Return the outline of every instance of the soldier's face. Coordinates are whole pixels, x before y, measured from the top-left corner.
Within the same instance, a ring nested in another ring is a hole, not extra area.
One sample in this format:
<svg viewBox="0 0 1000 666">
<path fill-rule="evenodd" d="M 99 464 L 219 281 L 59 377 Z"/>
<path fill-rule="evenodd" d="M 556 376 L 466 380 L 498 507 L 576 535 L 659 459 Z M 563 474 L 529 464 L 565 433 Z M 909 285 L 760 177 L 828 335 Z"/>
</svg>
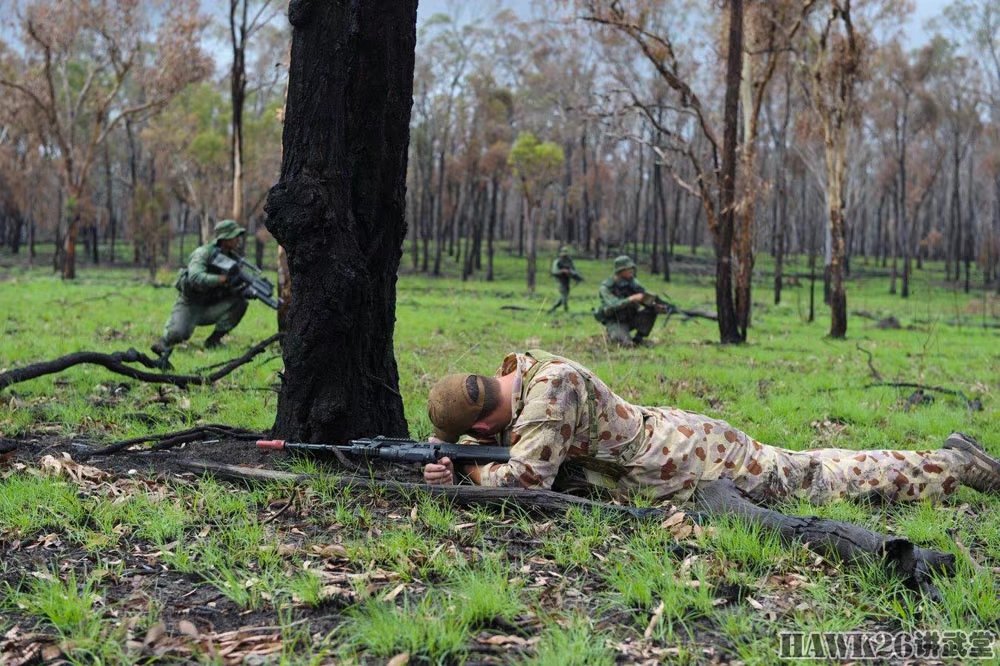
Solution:
<svg viewBox="0 0 1000 666">
<path fill-rule="evenodd" d="M 630 280 L 634 278 L 635 274 L 635 270 L 632 268 L 626 268 L 628 269 L 623 269 L 617 273 L 617 278 L 624 280 Z"/>
<path fill-rule="evenodd" d="M 490 414 L 488 414 L 472 425 L 469 432 L 474 436 L 478 438 L 484 438 L 493 436 L 504 430 L 510 423 L 513 419 L 509 402 L 506 406 L 502 404 Z"/>
<path fill-rule="evenodd" d="M 225 252 L 232 252 L 238 249 L 240 244 L 240 236 L 235 238 L 227 239 L 220 239 L 219 244 L 220 248 Z"/>
</svg>

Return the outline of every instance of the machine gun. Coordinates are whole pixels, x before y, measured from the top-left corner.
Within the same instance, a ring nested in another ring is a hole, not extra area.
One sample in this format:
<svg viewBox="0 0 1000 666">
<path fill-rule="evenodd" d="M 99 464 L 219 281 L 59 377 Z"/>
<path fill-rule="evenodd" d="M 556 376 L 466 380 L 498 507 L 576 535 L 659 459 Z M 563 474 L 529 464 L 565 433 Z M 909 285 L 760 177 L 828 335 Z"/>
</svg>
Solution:
<svg viewBox="0 0 1000 666">
<path fill-rule="evenodd" d="M 444 457 L 449 458 L 454 464 L 483 464 L 493 462 L 504 463 L 509 461 L 509 448 L 497 446 L 476 446 L 422 442 L 405 438 L 396 438 L 377 436 L 373 438 L 354 439 L 343 445 L 319 443 L 290 442 L 283 440 L 257 440 L 257 447 L 266 450 L 278 450 L 328 453 L 337 452 L 353 457 L 399 463 L 417 463 L 421 464 L 434 463 Z"/>
<path fill-rule="evenodd" d="M 235 259 L 222 252 L 216 252 L 210 261 L 210 265 L 228 276 L 229 284 L 233 290 L 238 292 L 248 299 L 256 299 L 263 302 L 273 309 L 277 310 L 281 304 L 280 299 L 273 298 L 274 287 L 263 275 L 261 270 L 241 257 Z"/>
<path fill-rule="evenodd" d="M 674 304 L 656 295 L 645 292 L 641 302 L 643 306 L 654 308 L 658 313 L 665 314 L 664 326 L 672 315 L 679 314 L 683 316 L 685 320 L 693 318 L 702 318 L 717 322 L 717 315 L 698 311 L 681 309 Z"/>
</svg>

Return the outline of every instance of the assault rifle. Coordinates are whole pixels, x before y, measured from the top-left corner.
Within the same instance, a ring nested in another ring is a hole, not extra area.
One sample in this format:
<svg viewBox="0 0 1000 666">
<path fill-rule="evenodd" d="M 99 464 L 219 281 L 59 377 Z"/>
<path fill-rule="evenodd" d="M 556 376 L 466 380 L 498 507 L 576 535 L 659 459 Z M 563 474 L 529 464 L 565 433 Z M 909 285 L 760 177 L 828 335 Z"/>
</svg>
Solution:
<svg viewBox="0 0 1000 666">
<path fill-rule="evenodd" d="M 263 275 L 261 270 L 245 259 L 241 257 L 235 259 L 222 252 L 216 252 L 209 263 L 223 273 L 227 275 L 230 287 L 241 294 L 246 298 L 260 300 L 276 311 L 281 303 L 280 299 L 273 298 L 274 287 Z"/>
<path fill-rule="evenodd" d="M 681 309 L 674 304 L 656 295 L 645 292 L 641 302 L 643 306 L 654 308 L 658 313 L 665 314 L 664 326 L 672 315 L 679 314 L 683 316 L 685 320 L 693 318 L 702 318 L 714 321 L 717 321 L 717 315 L 698 311 Z"/>
<path fill-rule="evenodd" d="M 484 464 L 492 462 L 505 463 L 509 461 L 509 448 L 497 446 L 462 445 L 430 442 L 421 442 L 405 438 L 396 438 L 377 436 L 373 438 L 363 438 L 351 440 L 343 445 L 319 443 L 291 442 L 283 440 L 257 440 L 257 447 L 266 450 L 276 450 L 339 453 L 368 460 L 378 460 L 400 463 L 434 463 L 446 456 L 455 464 Z"/>
</svg>

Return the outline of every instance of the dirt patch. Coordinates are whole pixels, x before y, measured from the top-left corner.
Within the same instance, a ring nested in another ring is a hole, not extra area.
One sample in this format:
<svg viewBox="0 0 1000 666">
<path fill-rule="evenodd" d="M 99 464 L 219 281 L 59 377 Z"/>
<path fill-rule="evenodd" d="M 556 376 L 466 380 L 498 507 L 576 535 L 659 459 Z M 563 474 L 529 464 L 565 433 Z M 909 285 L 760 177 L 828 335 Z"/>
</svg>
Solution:
<svg viewBox="0 0 1000 666">
<path fill-rule="evenodd" d="M 279 619 L 270 603 L 251 611 L 235 603 L 205 579 L 213 573 L 181 573 L 164 564 L 160 548 L 140 538 L 125 535 L 115 546 L 98 549 L 81 547 L 78 537 L 57 528 L 20 538 L 0 533 L 0 551 L 4 552 L 0 589 L 24 590 L 34 578 L 75 576 L 78 583 L 99 575 L 99 610 L 111 609 L 125 626 L 124 640 L 131 656 L 188 660 L 224 652 L 222 663 L 242 663 L 246 656 L 264 657 L 282 649 Z M 79 484 L 82 495 L 122 496 L 131 492 L 154 491 L 171 495 L 174 482 L 193 482 L 195 475 L 180 466 L 179 461 L 197 459 L 234 465 L 281 468 L 289 461 L 288 455 L 259 450 L 253 441 L 208 438 L 162 451 L 150 451 L 147 444 L 106 456 L 87 456 L 102 444 L 40 433 L 13 439 L 0 439 L 0 469 L 25 466 L 29 470 L 63 467 L 63 476 Z M 15 610 L 6 613 L 0 628 L 0 663 L 35 664 L 58 659 L 65 647 L 51 629 L 26 613 Z M 288 510 L 291 500 L 278 499 L 259 509 L 280 548 L 302 553 L 303 544 L 333 540 L 321 521 L 309 520 L 317 508 L 297 503 Z M 350 600 L 334 596 L 315 606 L 292 605 L 280 623 L 306 626 L 312 636 L 326 636 L 341 622 L 340 612 Z M 384 501 L 372 503 L 370 510 L 378 520 L 392 520 L 393 508 Z M 329 561 L 343 575 L 357 575 L 346 561 Z M 156 625 L 143 627 L 142 618 L 154 607 L 158 615 Z M 393 469 L 393 478 L 420 476 L 417 470 Z M 108 561 L 117 565 L 108 570 Z"/>
</svg>

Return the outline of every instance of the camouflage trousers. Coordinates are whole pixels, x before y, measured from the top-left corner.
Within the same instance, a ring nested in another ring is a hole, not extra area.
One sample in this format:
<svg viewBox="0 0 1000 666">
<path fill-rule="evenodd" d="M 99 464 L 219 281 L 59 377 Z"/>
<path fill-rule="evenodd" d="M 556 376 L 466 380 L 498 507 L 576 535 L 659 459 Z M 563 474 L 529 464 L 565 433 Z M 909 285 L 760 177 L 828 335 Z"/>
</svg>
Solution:
<svg viewBox="0 0 1000 666">
<path fill-rule="evenodd" d="M 247 309 L 248 301 L 240 296 L 235 295 L 217 302 L 208 304 L 193 304 L 181 296 L 175 303 L 169 319 L 164 328 L 163 342 L 167 347 L 171 347 L 190 338 L 196 326 L 215 324 L 215 332 L 221 335 L 230 331 L 238 325 Z"/>
<path fill-rule="evenodd" d="M 619 313 L 616 319 L 605 322 L 607 336 L 612 341 L 627 346 L 633 343 L 631 335 L 632 330 L 636 330 L 636 338 L 641 339 L 647 337 L 652 331 L 658 313 L 649 307 L 636 310 L 626 310 Z"/>
<path fill-rule="evenodd" d="M 727 478 L 754 500 L 763 501 L 791 497 L 804 498 L 816 505 L 840 498 L 876 498 L 887 501 L 913 501 L 926 498 L 937 499 L 951 494 L 957 489 L 968 461 L 962 452 L 945 449 L 931 451 L 820 449 L 798 452 L 762 444 L 723 421 L 686 411 L 668 408 L 643 408 L 645 428 L 624 452 L 628 474 L 619 481 L 619 489 L 642 490 L 657 497 L 682 501 L 690 497 L 699 482 Z M 628 459 L 629 447 L 636 452 Z"/>
<path fill-rule="evenodd" d="M 559 298 L 550 309 L 549 312 L 553 312 L 561 306 L 563 307 L 565 311 L 568 311 L 568 304 L 570 289 L 570 279 L 565 277 L 556 277 L 560 296 Z"/>
</svg>

